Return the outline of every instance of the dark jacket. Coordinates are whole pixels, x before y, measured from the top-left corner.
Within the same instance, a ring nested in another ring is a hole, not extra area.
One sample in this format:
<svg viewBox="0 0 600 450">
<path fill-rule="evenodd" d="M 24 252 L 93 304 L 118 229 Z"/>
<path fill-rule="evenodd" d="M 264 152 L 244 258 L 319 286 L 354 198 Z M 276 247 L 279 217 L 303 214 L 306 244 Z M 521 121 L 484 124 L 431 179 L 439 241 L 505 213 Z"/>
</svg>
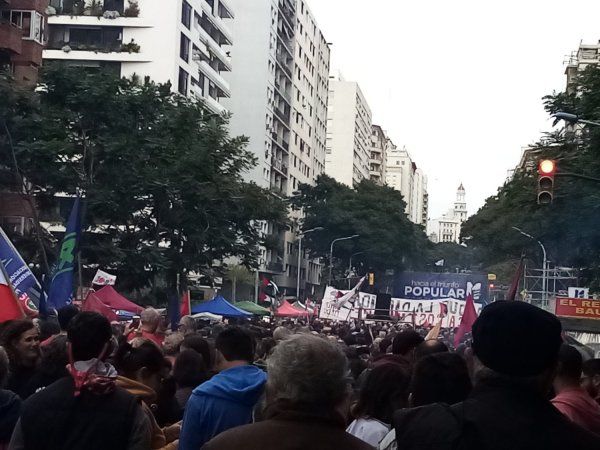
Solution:
<svg viewBox="0 0 600 450">
<path fill-rule="evenodd" d="M 266 420 L 258 423 L 243 426 L 224 432 L 205 445 L 201 450 L 228 450 L 233 449 L 256 450 L 294 450 L 299 449 L 322 450 L 372 450 L 372 447 L 363 441 L 345 432 L 345 422 L 342 416 L 335 412 L 325 412 L 322 408 L 314 406 L 304 408 L 280 403 L 267 408 L 266 414 Z"/>
<path fill-rule="evenodd" d="M 10 391 L 6 390 L 0 390 L 0 444 L 8 443 L 9 442 L 15 426 L 20 415 L 22 401 L 17 395 Z"/>
<path fill-rule="evenodd" d="M 74 397 L 74 383 L 72 377 L 65 377 L 32 396 L 24 403 L 21 418 L 12 441 L 23 439 L 21 443 L 11 442 L 11 448 L 19 448 L 37 450 L 73 450 L 78 449 L 95 450 L 140 448 L 131 444 L 131 437 L 139 433 L 134 430 L 136 419 L 141 413 L 139 401 L 120 387 L 110 394 L 97 395 L 84 391 L 78 397 Z M 142 422 L 144 433 L 146 424 Z"/>
<path fill-rule="evenodd" d="M 530 390 L 503 382 L 487 380 L 480 383 L 467 400 L 451 407 L 440 404 L 430 405 L 396 412 L 393 422 L 399 450 L 455 449 L 466 450 L 585 450 L 600 449 L 600 438 L 577 426 L 564 417 L 545 397 Z"/>
</svg>

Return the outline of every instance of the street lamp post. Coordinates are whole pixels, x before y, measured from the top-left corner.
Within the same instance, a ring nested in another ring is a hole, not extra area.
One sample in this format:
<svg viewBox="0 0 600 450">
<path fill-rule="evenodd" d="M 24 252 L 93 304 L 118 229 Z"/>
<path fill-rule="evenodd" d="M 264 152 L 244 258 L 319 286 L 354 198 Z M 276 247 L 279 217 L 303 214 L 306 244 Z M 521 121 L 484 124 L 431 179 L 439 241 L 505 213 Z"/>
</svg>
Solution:
<svg viewBox="0 0 600 450">
<path fill-rule="evenodd" d="M 547 253 L 545 248 L 541 241 L 529 234 L 523 231 L 517 227 L 513 226 L 512 228 L 521 234 L 530 239 L 536 241 L 541 248 L 543 253 L 543 263 L 542 286 L 542 301 L 545 307 L 547 299 L 547 287 L 548 283 L 547 276 L 547 268 L 548 264 L 547 257 Z"/>
<path fill-rule="evenodd" d="M 565 112 L 558 112 L 553 116 L 559 120 L 563 120 L 572 124 L 580 123 L 588 125 L 596 126 L 600 127 L 600 123 L 592 121 L 582 119 L 578 116 L 574 114 Z"/>
<path fill-rule="evenodd" d="M 335 243 L 340 241 L 353 239 L 359 237 L 359 236 L 360 235 L 356 234 L 355 235 L 334 239 L 331 243 L 330 247 L 329 262 L 329 272 L 328 281 L 330 285 L 331 283 L 332 276 L 333 258 L 333 251 L 334 245 Z"/>
<path fill-rule="evenodd" d="M 301 273 L 302 249 L 302 239 L 306 234 L 317 231 L 320 231 L 324 229 L 323 227 L 316 227 L 305 231 L 300 234 L 298 238 L 298 260 L 297 275 L 296 298 L 298 302 L 300 299 L 300 277 Z"/>
<path fill-rule="evenodd" d="M 357 252 L 351 255 L 349 261 L 348 274 L 350 274 L 352 269 L 352 258 L 355 256 L 366 253 L 365 251 L 360 251 L 362 252 Z M 348 276 L 348 289 L 350 289 L 350 279 Z"/>
</svg>

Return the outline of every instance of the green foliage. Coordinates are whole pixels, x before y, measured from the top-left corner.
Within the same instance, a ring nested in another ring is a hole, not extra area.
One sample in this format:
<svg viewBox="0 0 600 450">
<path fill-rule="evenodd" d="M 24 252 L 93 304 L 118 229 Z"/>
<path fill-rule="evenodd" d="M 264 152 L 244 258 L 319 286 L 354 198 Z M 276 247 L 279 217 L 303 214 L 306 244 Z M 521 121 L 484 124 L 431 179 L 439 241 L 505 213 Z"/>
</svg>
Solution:
<svg viewBox="0 0 600 450">
<path fill-rule="evenodd" d="M 0 114 L 8 120 L 22 174 L 36 187 L 36 195 L 42 205 L 53 205 L 57 193 L 73 194 L 82 190 L 86 195 L 86 232 L 82 241 L 84 263 L 92 263 L 118 271 L 121 288 L 131 290 L 152 286 L 157 276 L 173 287 L 176 275 L 191 271 L 210 271 L 214 261 L 236 256 L 240 263 L 249 267 L 256 265 L 260 240 L 259 221 L 265 220 L 280 224 L 286 220 L 286 210 L 283 202 L 255 184 L 241 181 L 243 176 L 257 161 L 246 148 L 247 138 L 231 137 L 227 133 L 228 118 L 211 113 L 200 103 L 171 92 L 170 85 L 153 83 L 149 80 L 121 79 L 109 72 L 49 64 L 45 68 L 42 87 L 37 94 L 23 94 L 10 83 L 0 83 L 0 96 L 10 101 L 0 106 Z M 6 161 L 6 145 L 0 148 L 0 161 Z"/>
<path fill-rule="evenodd" d="M 511 229 L 515 226 L 536 237 L 545 244 L 551 261 L 558 265 L 585 268 L 583 282 L 594 282 L 600 273 L 600 229 L 597 224 L 600 216 L 600 184 L 580 179 L 557 176 L 555 180 L 554 199 L 552 205 L 537 205 L 536 198 L 537 167 L 517 172 L 513 179 L 500 188 L 497 195 L 488 198 L 484 206 L 463 225 L 462 234 L 468 245 L 476 250 L 483 263 L 487 265 L 518 259 L 523 249 L 540 267 L 542 256 L 537 244 Z M 569 127 L 556 133 L 549 134 L 535 146 L 539 149 L 539 156 L 534 161 L 534 167 L 538 160 L 546 157 L 557 159 L 558 172 L 569 172 L 600 178 L 600 127 L 587 127 L 576 133 Z M 590 66 L 576 77 L 575 82 L 565 91 L 544 97 L 545 107 L 549 114 L 564 111 L 576 114 L 586 119 L 599 121 L 600 117 L 600 69 Z"/>
<path fill-rule="evenodd" d="M 358 252 L 366 252 L 361 257 L 372 270 L 383 271 L 389 269 L 400 270 L 417 267 L 423 264 L 426 252 L 430 244 L 422 228 L 410 222 L 405 213 L 406 205 L 400 192 L 386 186 L 381 186 L 367 180 L 362 181 L 354 190 L 327 176 L 323 175 L 318 178 L 315 186 L 301 185 L 298 194 L 292 201 L 292 206 L 297 209 L 302 209 L 305 215 L 303 230 L 322 226 L 324 231 L 314 232 L 306 235 L 306 247 L 312 251 L 314 255 L 328 259 L 330 244 L 333 239 L 359 234 L 359 239 L 335 243 L 335 256 L 339 264 L 338 274 L 343 271 L 351 254 Z"/>
</svg>

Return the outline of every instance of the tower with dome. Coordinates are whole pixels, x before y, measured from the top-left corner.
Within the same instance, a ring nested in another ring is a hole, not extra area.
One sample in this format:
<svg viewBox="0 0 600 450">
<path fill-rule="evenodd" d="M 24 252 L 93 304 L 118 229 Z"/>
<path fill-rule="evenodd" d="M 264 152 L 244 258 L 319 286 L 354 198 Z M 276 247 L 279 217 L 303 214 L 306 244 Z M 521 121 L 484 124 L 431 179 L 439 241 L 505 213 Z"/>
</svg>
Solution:
<svg viewBox="0 0 600 450">
<path fill-rule="evenodd" d="M 453 207 L 440 217 L 428 220 L 427 233 L 431 241 L 435 243 L 442 242 L 452 242 L 459 243 L 460 239 L 461 226 L 467 219 L 467 213 L 466 192 L 462 181 L 457 189 L 456 198 Z"/>
</svg>

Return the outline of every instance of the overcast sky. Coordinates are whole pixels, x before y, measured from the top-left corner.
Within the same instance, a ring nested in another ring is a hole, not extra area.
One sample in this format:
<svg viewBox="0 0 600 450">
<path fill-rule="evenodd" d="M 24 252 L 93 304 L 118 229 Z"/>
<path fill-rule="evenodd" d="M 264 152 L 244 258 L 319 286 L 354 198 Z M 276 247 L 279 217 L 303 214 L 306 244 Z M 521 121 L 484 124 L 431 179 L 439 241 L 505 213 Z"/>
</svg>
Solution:
<svg viewBox="0 0 600 450">
<path fill-rule="evenodd" d="M 406 146 L 417 165 L 423 168 L 429 180 L 430 218 L 445 212 L 454 201 L 456 188 L 462 181 L 466 189 L 469 215 L 475 213 L 506 179 L 507 171 L 515 167 L 521 155 L 521 147 L 536 141 L 543 131 L 551 130 L 552 122 L 544 112 L 541 97 L 565 87 L 564 60 L 581 42 L 594 44 L 600 39 L 600 0 L 506 0 L 502 2 L 485 0 L 307 0 L 327 40 L 332 43 L 332 69 L 340 71 L 347 80 L 358 81 L 373 113 L 374 122 L 386 129 L 395 143 Z"/>
</svg>

